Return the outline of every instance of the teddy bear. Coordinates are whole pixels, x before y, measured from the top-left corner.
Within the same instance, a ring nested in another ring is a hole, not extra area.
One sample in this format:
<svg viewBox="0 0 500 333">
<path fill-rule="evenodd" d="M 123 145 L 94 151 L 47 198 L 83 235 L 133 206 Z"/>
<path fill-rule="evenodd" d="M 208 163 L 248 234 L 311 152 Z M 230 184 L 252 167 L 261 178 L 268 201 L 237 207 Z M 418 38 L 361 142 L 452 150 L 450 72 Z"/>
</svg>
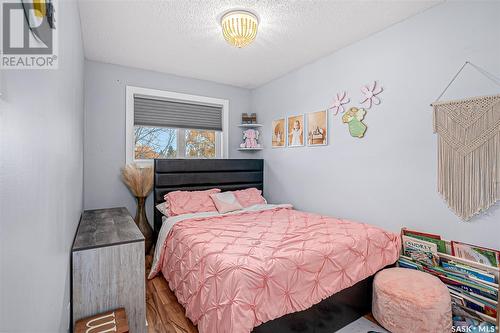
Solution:
<svg viewBox="0 0 500 333">
<path fill-rule="evenodd" d="M 243 132 L 243 137 L 244 141 L 241 145 L 240 143 L 240 148 L 260 148 L 261 146 L 262 145 L 258 144 L 259 131 L 258 131 L 254 129 L 248 129 Z"/>
</svg>

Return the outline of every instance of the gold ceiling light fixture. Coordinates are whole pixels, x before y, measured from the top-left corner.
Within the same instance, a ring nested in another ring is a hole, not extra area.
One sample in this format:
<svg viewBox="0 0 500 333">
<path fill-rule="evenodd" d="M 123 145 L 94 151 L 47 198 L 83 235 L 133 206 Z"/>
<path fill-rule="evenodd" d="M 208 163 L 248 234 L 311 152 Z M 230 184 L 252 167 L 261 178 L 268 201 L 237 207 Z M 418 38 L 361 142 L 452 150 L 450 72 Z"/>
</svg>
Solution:
<svg viewBox="0 0 500 333">
<path fill-rule="evenodd" d="M 221 22 L 223 36 L 228 43 L 236 47 L 241 48 L 246 46 L 253 42 L 257 34 L 259 22 L 257 15 L 247 10 L 232 10 L 222 15 Z"/>
</svg>

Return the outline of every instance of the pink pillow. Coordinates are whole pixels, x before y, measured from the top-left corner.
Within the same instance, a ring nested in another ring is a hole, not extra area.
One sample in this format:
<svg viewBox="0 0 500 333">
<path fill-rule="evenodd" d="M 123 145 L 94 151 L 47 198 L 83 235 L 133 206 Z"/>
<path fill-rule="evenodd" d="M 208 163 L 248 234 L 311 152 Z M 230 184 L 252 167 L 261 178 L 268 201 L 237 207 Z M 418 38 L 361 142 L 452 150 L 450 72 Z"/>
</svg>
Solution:
<svg viewBox="0 0 500 333">
<path fill-rule="evenodd" d="M 258 204 L 263 204 L 267 203 L 265 199 L 261 196 L 262 191 L 255 188 L 249 188 L 249 189 L 234 191 L 233 192 L 239 202 L 244 208 L 252 206 Z"/>
<path fill-rule="evenodd" d="M 165 195 L 164 198 L 166 202 L 166 210 L 169 216 L 175 216 L 189 213 L 210 212 L 217 211 L 213 201 L 209 195 L 220 192 L 220 189 L 209 189 L 211 190 L 199 191 L 177 191 L 171 192 Z"/>
<path fill-rule="evenodd" d="M 238 201 L 234 193 L 235 192 L 227 191 L 229 192 L 216 193 L 210 195 L 219 213 L 225 213 L 233 211 L 242 209 L 243 207 Z"/>
</svg>

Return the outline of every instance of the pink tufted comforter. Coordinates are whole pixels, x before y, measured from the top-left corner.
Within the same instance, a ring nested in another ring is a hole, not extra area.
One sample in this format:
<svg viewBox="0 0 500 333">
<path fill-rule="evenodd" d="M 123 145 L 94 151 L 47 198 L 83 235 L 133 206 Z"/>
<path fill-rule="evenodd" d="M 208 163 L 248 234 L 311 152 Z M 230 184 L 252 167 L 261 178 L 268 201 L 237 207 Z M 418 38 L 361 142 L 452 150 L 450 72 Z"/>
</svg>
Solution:
<svg viewBox="0 0 500 333">
<path fill-rule="evenodd" d="M 158 267 L 153 276 L 160 268 L 180 303 L 185 307 L 187 316 L 197 325 L 200 333 L 247 333 L 260 324 L 289 313 L 306 309 L 339 291 L 351 286 L 397 260 L 400 246 L 399 236 L 373 226 L 294 210 L 290 208 L 275 207 L 271 209 L 218 216 L 187 219 L 174 225 L 162 247 Z"/>
</svg>

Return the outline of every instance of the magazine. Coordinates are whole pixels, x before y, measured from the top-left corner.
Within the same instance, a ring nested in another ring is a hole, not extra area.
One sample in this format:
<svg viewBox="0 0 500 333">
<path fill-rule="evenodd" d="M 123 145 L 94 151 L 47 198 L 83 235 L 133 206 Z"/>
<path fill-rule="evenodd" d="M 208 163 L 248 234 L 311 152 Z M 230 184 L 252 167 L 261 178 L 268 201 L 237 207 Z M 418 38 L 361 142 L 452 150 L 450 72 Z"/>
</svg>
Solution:
<svg viewBox="0 0 500 333">
<path fill-rule="evenodd" d="M 461 258 L 487 265 L 494 267 L 499 267 L 500 259 L 500 251 L 496 250 L 489 249 L 460 242 L 455 241 L 451 241 L 452 255 Z"/>
</svg>

